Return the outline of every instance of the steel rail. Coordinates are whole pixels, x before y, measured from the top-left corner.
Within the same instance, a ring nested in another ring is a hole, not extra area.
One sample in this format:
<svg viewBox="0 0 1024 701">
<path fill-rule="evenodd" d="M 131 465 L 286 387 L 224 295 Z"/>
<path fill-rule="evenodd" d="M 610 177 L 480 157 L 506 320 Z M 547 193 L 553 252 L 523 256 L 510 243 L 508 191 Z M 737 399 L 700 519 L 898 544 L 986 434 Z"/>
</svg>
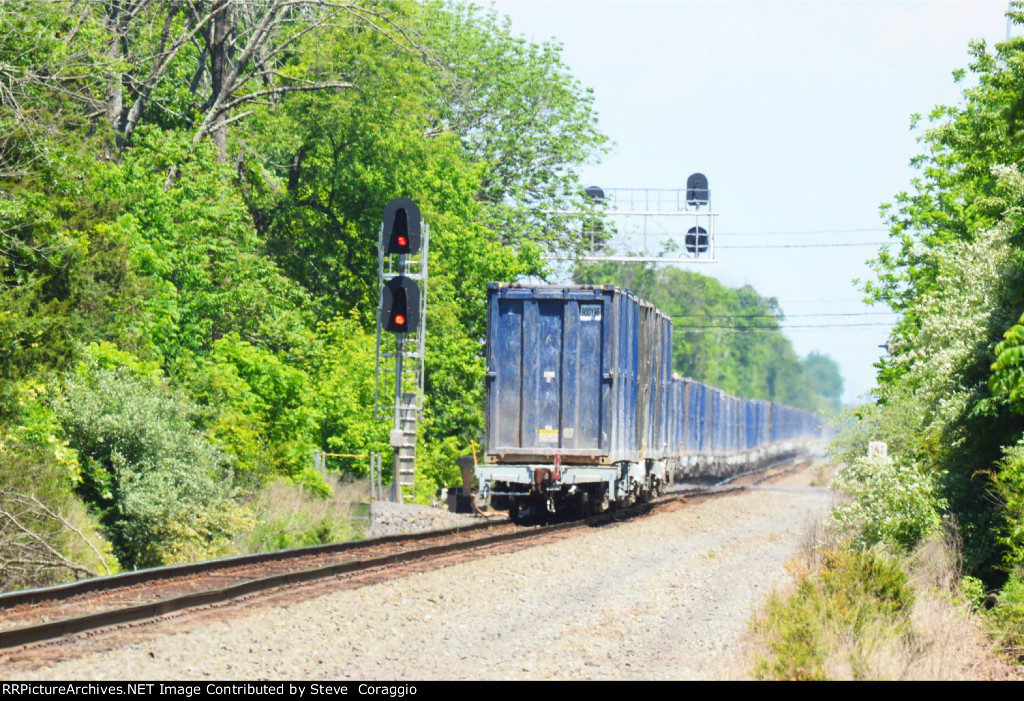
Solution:
<svg viewBox="0 0 1024 701">
<path fill-rule="evenodd" d="M 502 521 L 489 521 L 446 529 L 409 534 L 403 534 L 351 541 L 235 556 L 190 563 L 137 570 L 111 575 L 94 577 L 60 585 L 4 593 L 0 595 L 0 611 L 22 605 L 58 601 L 97 591 L 108 591 L 121 587 L 125 588 L 144 583 L 250 565 L 312 556 L 329 555 L 358 550 L 405 540 L 416 541 L 484 529 L 492 526 Z"/>
<path fill-rule="evenodd" d="M 211 605 L 282 587 L 469 550 L 521 540 L 526 540 L 577 527 L 599 525 L 644 514 L 657 507 L 692 496 L 718 496 L 746 489 L 745 485 L 724 486 L 720 483 L 705 488 L 667 493 L 659 498 L 591 516 L 585 519 L 519 529 L 509 532 L 430 546 L 260 577 L 218 588 L 170 597 L 156 601 L 40 623 L 0 631 L 0 650 L 45 641 L 112 626 L 133 623 L 188 609 Z M 85 580 L 67 585 L 5 594 L 0 599 L 28 603 L 59 600 L 86 593 L 109 590 L 170 577 L 212 572 L 230 567 L 276 561 L 311 555 L 330 554 L 404 540 L 415 541 L 481 530 L 493 525 L 493 521 L 465 527 L 280 551 L 151 569 Z M 787 461 L 783 461 L 759 470 L 765 473 Z M 802 459 L 797 458 L 790 461 L 793 470 Z M 777 475 L 765 475 L 760 482 Z"/>
<path fill-rule="evenodd" d="M 207 591 L 200 591 L 142 604 L 0 631 L 0 649 L 55 639 L 74 634 L 121 624 L 136 622 L 182 610 L 215 604 L 272 589 L 447 554 L 519 540 L 524 540 L 583 525 L 595 525 L 645 512 L 654 506 L 656 502 L 649 502 L 624 509 L 609 511 L 587 519 L 521 529 L 505 533 L 337 563 L 319 567 L 261 577 Z M 417 535 L 424 537 L 437 537 L 443 533 L 436 531 Z M 468 529 L 457 529 L 443 532 L 448 535 L 463 532 Z M 666 497 L 665 501 L 677 500 L 683 497 Z M 387 539 L 374 539 L 378 543 Z M 177 568 L 179 572 L 188 565 Z M 158 568 L 165 571 L 172 568 Z"/>
</svg>

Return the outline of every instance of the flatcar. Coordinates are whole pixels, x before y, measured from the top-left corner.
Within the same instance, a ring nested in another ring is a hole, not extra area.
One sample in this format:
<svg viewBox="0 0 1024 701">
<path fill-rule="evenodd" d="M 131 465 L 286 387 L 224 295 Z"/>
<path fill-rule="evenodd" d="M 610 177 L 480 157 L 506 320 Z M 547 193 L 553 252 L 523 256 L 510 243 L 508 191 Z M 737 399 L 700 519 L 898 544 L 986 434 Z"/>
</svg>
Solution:
<svg viewBox="0 0 1024 701">
<path fill-rule="evenodd" d="M 672 323 L 668 316 L 653 305 L 616 286 L 488 284 L 486 431 L 483 460 L 475 468 L 481 496 L 495 508 L 508 510 L 512 520 L 565 512 L 582 515 L 630 504 L 656 495 L 679 478 L 724 477 L 776 459 L 815 435 L 820 423 L 814 414 L 768 401 L 743 399 L 672 372 Z"/>
</svg>

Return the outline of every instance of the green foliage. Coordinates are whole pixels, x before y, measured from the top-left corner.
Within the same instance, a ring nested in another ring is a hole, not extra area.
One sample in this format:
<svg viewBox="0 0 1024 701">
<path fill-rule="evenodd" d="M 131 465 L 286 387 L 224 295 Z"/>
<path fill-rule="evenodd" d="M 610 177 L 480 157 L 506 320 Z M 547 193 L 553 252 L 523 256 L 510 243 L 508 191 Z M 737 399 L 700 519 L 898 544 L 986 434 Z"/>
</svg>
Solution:
<svg viewBox="0 0 1024 701">
<path fill-rule="evenodd" d="M 824 663 L 827 653 L 824 637 L 825 601 L 812 579 L 805 577 L 800 580 L 795 592 L 787 598 L 773 592 L 765 604 L 764 611 L 755 624 L 755 632 L 765 640 L 772 656 L 757 659 L 756 678 L 798 681 L 825 681 Z"/>
<path fill-rule="evenodd" d="M 1003 650 L 1019 661 L 1024 661 L 1024 573 L 1019 569 L 1015 569 L 996 597 L 996 604 L 987 614 L 995 630 L 996 637 Z"/>
<path fill-rule="evenodd" d="M 456 462 L 458 458 L 470 452 L 470 446 L 464 443 L 458 437 L 448 437 L 442 440 L 430 442 L 421 450 L 417 450 L 417 468 L 414 493 L 416 503 L 427 504 L 436 499 L 438 490 L 440 485 L 457 486 L 462 484 L 461 471 Z"/>
<path fill-rule="evenodd" d="M 125 4 L 13 1 L 6 4 L 0 30 L 0 341 L 0 433 L 37 452 L 74 482 L 78 494 L 99 517 L 124 567 L 137 567 L 226 552 L 249 521 L 236 490 L 252 492 L 280 477 L 325 497 L 331 489 L 311 468 L 311 451 L 388 454 L 388 422 L 372 419 L 377 265 L 376 236 L 385 202 L 400 194 L 417 200 L 431 228 L 425 414 L 420 424 L 417 499 L 431 499 L 436 488 L 455 479 L 454 459 L 482 434 L 486 282 L 545 274 L 544 254 L 560 246 L 572 224 L 543 213 L 581 205 L 577 167 L 604 150 L 591 95 L 570 76 L 557 45 L 518 39 L 495 14 L 460 4 L 396 2 L 349 8 L 352 22 L 320 22 L 337 7 L 284 3 L 260 53 L 246 62 L 227 108 L 217 112 L 211 25 L 178 3 L 141 3 L 129 18 Z M 269 18 L 267 3 L 231 3 L 234 48 L 249 45 L 255 18 Z M 331 468 L 364 476 L 366 460 L 332 458 Z M 257 62 L 264 61 L 260 81 L 250 80 Z M 226 118 L 223 128 L 210 128 L 209 118 Z"/>
<path fill-rule="evenodd" d="M 130 233 L 132 261 L 139 271 L 160 281 L 154 294 L 143 302 L 142 319 L 148 319 L 147 330 L 167 366 L 189 354 L 208 352 L 216 340 L 233 332 L 252 343 L 287 349 L 309 339 L 301 309 L 306 297 L 266 256 L 243 198 L 231 181 L 231 169 L 208 161 L 192 161 L 181 166 L 173 187 L 165 188 L 166 171 L 182 158 L 188 143 L 181 134 L 140 128 L 136 135 L 136 147 L 127 153 L 118 179 L 110 184 L 111 193 L 122 201 L 123 212 L 118 223 Z"/>
<path fill-rule="evenodd" d="M 206 440 L 191 424 L 196 409 L 165 387 L 133 379 L 128 373 L 99 370 L 85 378 L 72 377 L 64 394 L 56 400 L 56 412 L 69 443 L 78 452 L 83 478 L 78 491 L 98 512 L 119 560 L 126 568 L 138 568 L 209 557 L 224 553 L 233 534 L 248 523 L 245 513 L 231 499 L 227 456 Z"/>
<path fill-rule="evenodd" d="M 1001 446 L 1016 443 L 1024 424 L 1008 396 L 1012 388 L 1012 342 L 1006 342 L 1003 365 L 997 362 L 996 349 L 1005 329 L 1016 321 L 1024 301 L 1024 278 L 1014 243 L 1016 225 L 1009 219 L 992 229 L 973 233 L 971 242 L 955 241 L 929 251 L 929 266 L 934 285 L 923 286 L 906 311 L 913 314 L 913 333 L 909 338 L 897 333 L 890 341 L 890 356 L 880 369 L 877 407 L 857 413 L 870 419 L 870 425 L 855 429 L 860 438 L 844 441 L 851 446 L 871 437 L 894 442 L 889 451 L 919 465 L 922 469 L 942 475 L 940 487 L 963 537 L 968 570 L 994 584 L 1001 556 L 993 528 L 1000 522 L 997 504 L 988 495 L 986 482 L 975 475 L 992 470 L 1001 457 Z M 1024 179 L 1014 167 L 994 168 L 1001 192 L 1008 198 L 1024 199 Z M 995 363 L 996 379 L 991 379 Z"/>
<path fill-rule="evenodd" d="M 580 223 L 555 211 L 586 211 L 592 204 L 584 195 L 575 170 L 577 165 L 599 157 L 607 150 L 607 137 L 599 131 L 592 90 L 583 88 L 562 62 L 560 45 L 551 40 L 537 44 L 512 34 L 509 19 L 466 2 L 426 2 L 422 19 L 424 36 L 441 72 L 439 84 L 446 87 L 429 97 L 439 121 L 456 133 L 473 162 L 486 167 L 478 198 L 487 204 L 487 216 L 502 243 L 517 245 L 523 240 L 534 241 L 553 251 L 573 250 L 577 238 L 564 235 Z"/>
<path fill-rule="evenodd" d="M 1003 561 L 1006 565 L 1019 568 L 1024 566 L 1024 442 L 1020 442 L 1005 449 L 1005 456 L 999 464 L 998 469 L 989 473 L 994 492 L 1003 503 L 1002 514 L 1003 522 L 997 531 L 997 541 L 1004 546 Z"/>
<path fill-rule="evenodd" d="M 0 590 L 51 585 L 90 575 L 116 572 L 119 566 L 111 553 L 111 546 L 100 533 L 98 525 L 76 497 L 74 489 L 82 480 L 79 456 L 60 436 L 60 425 L 50 405 L 52 390 L 44 383 L 28 382 L 16 388 L 17 404 L 14 424 L 0 434 L 0 462 L 3 478 L 0 482 Z"/>
<path fill-rule="evenodd" d="M 116 572 L 118 568 L 109 543 L 100 535 L 98 527 L 75 496 L 63 466 L 56 462 L 47 447 L 27 444 L 5 435 L 0 442 L 0 459 L 3 465 L 3 481 L 0 485 L 0 591 L 53 585 L 88 576 Z"/>
<path fill-rule="evenodd" d="M 1021 143 L 1009 118 L 1024 86 L 1021 58 L 1022 41 L 1016 38 L 990 48 L 982 41 L 971 42 L 969 71 L 977 78 L 977 85 L 964 90 L 961 105 L 936 107 L 929 115 L 930 126 L 921 132 L 919 139 L 926 151 L 912 161 L 921 174 L 912 181 L 913 191 L 898 193 L 894 207 L 886 205 L 883 211 L 889 218 L 893 237 L 902 244 L 896 251 L 882 250 L 875 262 L 880 282 L 866 286 L 869 294 L 899 310 L 912 311 L 918 297 L 939 284 L 931 255 L 958 241 L 967 242 L 1012 214 L 1013 200 L 1002 187 L 996 167 L 1021 162 Z M 898 336 L 910 340 L 917 321 L 911 312 L 899 327 Z"/>
<path fill-rule="evenodd" d="M 979 611 L 983 610 L 984 602 L 987 597 L 987 593 L 984 584 L 980 579 L 970 576 L 963 576 L 960 581 L 960 592 L 963 598 L 973 611 Z"/>
<path fill-rule="evenodd" d="M 333 484 L 334 497 L 325 498 L 289 481 L 279 479 L 270 482 L 256 492 L 247 505 L 253 515 L 252 526 L 235 536 L 234 546 L 240 553 L 261 552 L 331 543 L 352 539 L 361 535 L 361 530 L 355 526 L 355 515 L 349 501 L 343 497 L 338 484 Z"/>
<path fill-rule="evenodd" d="M 870 441 L 883 441 L 887 443 L 889 453 L 896 455 L 912 455 L 920 443 L 920 427 L 923 421 L 921 408 L 909 391 L 899 388 L 893 388 L 885 392 L 885 403 L 867 403 L 854 406 L 845 411 L 835 424 L 838 430 L 829 449 L 831 458 L 838 464 L 850 463 L 868 454 Z"/>
<path fill-rule="evenodd" d="M 843 548 L 822 550 L 816 570 L 800 575 L 794 592 L 787 596 L 772 594 L 754 624 L 755 631 L 770 651 L 770 655 L 758 657 L 754 674 L 761 679 L 797 680 L 824 680 L 830 657 L 839 656 L 850 669 L 854 679 L 870 678 L 871 654 L 876 638 L 887 635 L 906 639 L 912 635 L 910 616 L 915 597 L 898 560 L 872 550 Z"/>
<path fill-rule="evenodd" d="M 313 393 L 310 378 L 303 370 L 289 366 L 273 353 L 240 340 L 237 334 L 231 334 L 214 342 L 212 350 L 192 376 L 190 391 L 197 400 L 218 410 L 211 432 L 212 436 L 231 453 L 238 457 L 237 468 L 265 478 L 275 474 L 286 475 L 299 480 L 310 479 L 322 493 L 327 494 L 327 488 L 310 469 L 311 454 L 318 444 L 319 412 L 310 401 Z"/>
<path fill-rule="evenodd" d="M 851 498 L 839 504 L 832 512 L 832 519 L 841 530 L 852 533 L 854 546 L 863 547 L 886 544 L 908 551 L 927 535 L 935 531 L 941 524 L 939 513 L 947 504 L 938 495 L 935 479 L 914 464 L 904 465 L 891 458 L 863 457 L 853 461 L 833 478 L 832 487 L 847 494 Z"/>
<path fill-rule="evenodd" d="M 373 419 L 375 357 L 374 352 L 374 336 L 364 330 L 355 318 L 338 317 L 329 322 L 318 325 L 317 346 L 310 359 L 314 401 L 321 414 L 319 444 L 325 446 L 329 452 L 348 454 L 389 453 L 389 435 L 390 423 Z M 368 477 L 368 461 L 361 459 L 331 458 L 330 467 L 355 477 Z"/>
<path fill-rule="evenodd" d="M 989 387 L 993 396 L 1001 398 L 1018 413 L 1024 413 L 1024 317 L 1004 333 L 1004 340 L 995 347 L 996 360 L 991 367 L 992 374 L 989 380 Z"/>
<path fill-rule="evenodd" d="M 1024 142 L 1020 138 L 1021 97 L 1024 81 L 1024 41 L 1019 36 L 991 47 L 980 41 L 970 45 L 971 62 L 967 71 L 958 71 L 957 82 L 972 74 L 959 105 L 935 107 L 919 136 L 924 152 L 913 161 L 919 172 L 908 189 L 882 208 L 898 246 L 883 249 L 873 263 L 879 277 L 864 286 L 868 296 L 903 314 L 889 340 L 890 356 L 879 363 L 878 408 L 868 413 L 874 437 L 899 442 L 898 455 L 942 476 L 941 490 L 963 536 L 967 567 L 991 585 L 1001 578 L 1000 562 L 1015 558 L 1011 524 L 1019 514 L 1001 514 L 1002 506 L 988 494 L 989 483 L 977 475 L 1008 473 L 1002 482 L 1006 490 L 1019 489 L 1014 458 L 1003 460 L 1002 447 L 1016 444 L 1024 431 L 1021 348 L 1024 330 L 1019 321 L 1024 303 L 1024 275 L 1020 253 L 1024 180 L 1017 166 L 1024 157 Z M 1015 2 L 1008 16 L 1018 24 L 1024 16 Z M 1009 493 L 1002 499 L 1007 505 L 1016 501 Z"/>
<path fill-rule="evenodd" d="M 843 378 L 837 362 L 829 356 L 812 350 L 802 361 L 802 371 L 811 393 L 817 396 L 822 406 L 834 410 L 839 410 L 843 387 Z"/>
</svg>

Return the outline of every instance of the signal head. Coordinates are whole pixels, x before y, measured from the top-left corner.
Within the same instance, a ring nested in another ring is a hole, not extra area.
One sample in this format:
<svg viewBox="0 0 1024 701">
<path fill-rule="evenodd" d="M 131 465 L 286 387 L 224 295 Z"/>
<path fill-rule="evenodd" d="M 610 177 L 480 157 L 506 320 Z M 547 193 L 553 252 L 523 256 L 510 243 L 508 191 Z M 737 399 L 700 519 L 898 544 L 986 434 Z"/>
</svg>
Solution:
<svg viewBox="0 0 1024 701">
<path fill-rule="evenodd" d="M 399 275 L 387 281 L 383 287 L 380 311 L 380 323 L 384 331 L 395 333 L 409 333 L 417 330 L 419 321 L 420 290 L 415 281 L 403 275 Z"/>
<path fill-rule="evenodd" d="M 397 198 L 389 202 L 385 209 L 383 219 L 383 250 L 385 254 L 394 254 L 403 255 L 414 254 L 419 251 L 421 243 L 421 220 L 419 207 L 409 198 Z"/>
</svg>

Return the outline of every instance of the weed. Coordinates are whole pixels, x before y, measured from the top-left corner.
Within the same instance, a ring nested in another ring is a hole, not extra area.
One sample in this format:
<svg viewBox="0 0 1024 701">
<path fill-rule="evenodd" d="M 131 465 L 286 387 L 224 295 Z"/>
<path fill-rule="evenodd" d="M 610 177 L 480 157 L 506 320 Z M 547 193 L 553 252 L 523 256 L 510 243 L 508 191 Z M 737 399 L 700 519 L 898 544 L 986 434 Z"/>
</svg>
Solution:
<svg viewBox="0 0 1024 701">
<path fill-rule="evenodd" d="M 852 678 L 871 678 L 877 653 L 891 639 L 908 642 L 913 633 L 908 616 L 914 602 L 914 593 L 896 559 L 878 550 L 827 547 L 819 551 L 816 568 L 799 575 L 794 591 L 787 598 L 774 593 L 768 600 L 763 613 L 754 621 L 754 629 L 771 653 L 756 660 L 755 676 L 762 679 L 805 680 L 822 680 L 828 678 L 829 667 L 845 667 Z M 829 661 L 839 650 L 839 662 Z"/>
<path fill-rule="evenodd" d="M 1019 661 L 1024 661 L 1024 572 L 1016 568 L 996 597 L 996 604 L 988 611 L 988 617 L 995 631 L 996 639 L 1003 651 Z"/>
<path fill-rule="evenodd" d="M 330 543 L 353 539 L 361 536 L 361 527 L 357 527 L 353 518 L 354 509 L 348 497 L 357 490 L 330 477 L 333 482 L 333 496 L 324 498 L 283 479 L 272 482 L 258 492 L 249 506 L 255 516 L 256 525 L 237 539 L 235 545 L 239 552 L 258 552 Z"/>
</svg>

